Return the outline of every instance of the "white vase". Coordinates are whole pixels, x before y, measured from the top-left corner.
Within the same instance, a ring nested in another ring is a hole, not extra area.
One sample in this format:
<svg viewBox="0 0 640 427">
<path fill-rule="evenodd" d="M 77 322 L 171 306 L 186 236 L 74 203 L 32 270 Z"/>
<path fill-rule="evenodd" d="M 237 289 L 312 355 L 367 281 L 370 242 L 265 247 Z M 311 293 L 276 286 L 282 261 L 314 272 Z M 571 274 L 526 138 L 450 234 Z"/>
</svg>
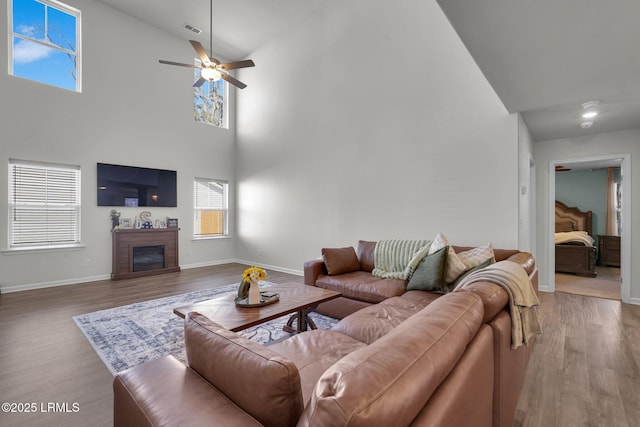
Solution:
<svg viewBox="0 0 640 427">
<path fill-rule="evenodd" d="M 249 295 L 249 303 L 252 304 L 256 304 L 260 303 L 261 295 L 260 296 L 260 291 L 258 283 L 259 282 L 255 280 L 251 280 L 250 284 Z"/>
</svg>

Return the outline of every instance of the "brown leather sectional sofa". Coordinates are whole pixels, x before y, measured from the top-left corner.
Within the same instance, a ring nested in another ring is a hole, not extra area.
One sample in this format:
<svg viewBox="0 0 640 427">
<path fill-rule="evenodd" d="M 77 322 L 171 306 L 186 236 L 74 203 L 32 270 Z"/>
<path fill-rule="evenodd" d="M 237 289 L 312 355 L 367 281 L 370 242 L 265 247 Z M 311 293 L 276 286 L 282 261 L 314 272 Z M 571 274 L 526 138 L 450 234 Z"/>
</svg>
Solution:
<svg viewBox="0 0 640 427">
<path fill-rule="evenodd" d="M 348 265 L 349 251 L 333 250 L 322 258 L 309 261 L 304 264 L 305 284 L 338 291 L 342 294 L 340 298 L 321 304 L 316 311 L 337 318 L 346 318 L 349 322 L 340 322 L 332 330 L 343 331 L 354 326 L 360 330 L 374 331 L 373 336 L 385 333 L 431 302 L 443 298 L 442 294 L 419 291 L 406 291 L 407 282 L 399 279 L 383 279 L 372 275 L 376 242 L 359 241 L 356 250 L 360 270 Z M 493 336 L 494 370 L 493 413 L 493 426 L 498 427 L 512 426 L 528 362 L 533 345 L 522 346 L 515 350 L 511 348 L 511 322 L 506 291 L 496 284 L 485 282 L 478 282 L 463 288 L 462 292 L 471 292 L 481 297 L 484 305 L 484 315 L 483 322 L 491 328 Z M 507 260 L 520 264 L 528 275 L 534 290 L 538 293 L 538 272 L 533 254 L 516 250 L 493 249 L 496 262 Z M 456 253 L 472 250 L 474 247 L 452 246 Z M 349 271 L 341 274 L 330 274 L 327 262 L 331 262 L 331 270 Z M 358 337 L 368 340 L 364 331 Z M 407 300 L 411 300 L 413 304 L 407 304 Z"/>
<path fill-rule="evenodd" d="M 185 342 L 189 368 L 170 356 L 143 364 L 117 375 L 114 381 L 114 424 L 118 426 L 184 425 L 249 426 L 391 426 L 511 426 L 531 346 L 512 349 L 507 293 L 499 286 L 486 282 L 477 282 L 461 290 L 442 295 L 421 291 L 407 291 L 372 302 L 365 289 L 376 291 L 371 284 L 363 287 L 356 281 L 342 281 L 345 290 L 344 305 L 330 306 L 329 310 L 340 310 L 342 320 L 330 330 L 308 331 L 269 346 L 263 346 L 224 329 L 197 313 L 190 313 L 185 320 Z M 509 259 L 523 266 L 537 288 L 537 272 L 532 255 L 523 252 L 495 250 L 496 260 Z M 328 273 L 316 260 L 305 264 L 305 284 L 321 286 Z M 365 247 L 358 247 L 359 259 L 366 269 Z M 332 283 L 338 283 L 338 275 L 333 275 Z M 351 309 L 365 303 L 359 310 Z"/>
</svg>

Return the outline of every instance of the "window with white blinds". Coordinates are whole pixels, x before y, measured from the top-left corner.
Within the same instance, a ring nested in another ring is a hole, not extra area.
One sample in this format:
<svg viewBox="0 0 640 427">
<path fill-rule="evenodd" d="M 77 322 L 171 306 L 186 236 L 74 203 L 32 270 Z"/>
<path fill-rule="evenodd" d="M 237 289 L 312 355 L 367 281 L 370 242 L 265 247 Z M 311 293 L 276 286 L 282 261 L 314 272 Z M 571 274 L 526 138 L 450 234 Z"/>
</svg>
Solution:
<svg viewBox="0 0 640 427">
<path fill-rule="evenodd" d="M 8 193 L 9 197 L 9 247 L 14 249 L 27 248 L 72 246 L 80 244 L 80 166 L 72 166 L 10 160 L 9 165 Z"/>
<path fill-rule="evenodd" d="M 226 236 L 228 235 L 228 182 L 226 181 L 201 178 L 195 178 L 194 183 L 194 238 L 204 238 Z"/>
</svg>

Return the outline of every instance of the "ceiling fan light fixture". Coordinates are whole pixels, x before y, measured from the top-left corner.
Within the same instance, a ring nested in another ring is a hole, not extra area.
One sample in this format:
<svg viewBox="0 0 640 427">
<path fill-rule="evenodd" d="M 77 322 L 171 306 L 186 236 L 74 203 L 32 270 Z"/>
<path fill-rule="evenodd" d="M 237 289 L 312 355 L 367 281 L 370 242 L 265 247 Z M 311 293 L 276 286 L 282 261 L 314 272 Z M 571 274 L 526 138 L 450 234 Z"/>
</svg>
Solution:
<svg viewBox="0 0 640 427">
<path fill-rule="evenodd" d="M 159 60 L 160 63 L 200 70 L 200 78 L 193 84 L 192 88 L 200 88 L 206 81 L 215 82 L 222 79 L 240 89 L 245 89 L 247 85 L 231 76 L 227 71 L 243 68 L 254 67 L 255 63 L 250 59 L 226 63 L 222 63 L 213 57 L 213 27 L 212 22 L 213 18 L 212 5 L 212 0 L 210 0 L 210 55 L 206 52 L 201 43 L 195 40 L 189 40 L 192 46 L 195 50 L 199 61 L 194 64 L 188 64 L 163 60 Z M 200 29 L 190 26 L 192 31 Z M 185 28 L 189 28 L 185 24 Z"/>
<path fill-rule="evenodd" d="M 590 120 L 587 120 L 580 123 L 580 127 L 583 129 L 587 129 L 592 127 L 594 123 L 594 122 Z"/>
<path fill-rule="evenodd" d="M 589 101 L 582 104 L 582 107 L 586 110 L 594 109 L 598 107 L 600 103 L 600 101 Z"/>
<path fill-rule="evenodd" d="M 212 81 L 217 81 L 221 79 L 221 72 L 214 68 L 203 68 L 201 71 L 201 77 L 207 80 Z"/>
</svg>

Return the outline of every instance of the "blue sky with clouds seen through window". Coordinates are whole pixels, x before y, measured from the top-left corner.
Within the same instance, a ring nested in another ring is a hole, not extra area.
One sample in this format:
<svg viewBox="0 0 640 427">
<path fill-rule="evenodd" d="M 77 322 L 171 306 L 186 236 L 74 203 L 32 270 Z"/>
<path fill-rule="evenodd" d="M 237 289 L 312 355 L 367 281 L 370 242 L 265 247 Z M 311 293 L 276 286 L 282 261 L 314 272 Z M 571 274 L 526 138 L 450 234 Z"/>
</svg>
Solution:
<svg viewBox="0 0 640 427">
<path fill-rule="evenodd" d="M 12 0 L 13 47 L 12 51 L 13 67 L 13 75 L 76 91 L 77 87 L 77 43 L 76 30 L 77 18 L 72 14 L 48 4 L 33 0 Z"/>
</svg>

